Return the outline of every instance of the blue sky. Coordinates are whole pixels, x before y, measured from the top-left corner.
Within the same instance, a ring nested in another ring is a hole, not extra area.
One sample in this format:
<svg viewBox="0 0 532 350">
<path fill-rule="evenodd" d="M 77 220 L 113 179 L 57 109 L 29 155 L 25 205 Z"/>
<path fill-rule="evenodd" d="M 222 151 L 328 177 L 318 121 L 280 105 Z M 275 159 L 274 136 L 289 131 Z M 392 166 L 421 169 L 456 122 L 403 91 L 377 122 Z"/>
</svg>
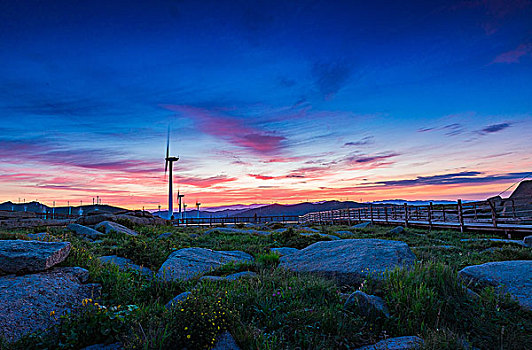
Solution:
<svg viewBox="0 0 532 350">
<path fill-rule="evenodd" d="M 172 128 L 172 152 L 182 157 L 176 165 L 176 184 L 193 200 L 210 204 L 291 202 L 330 199 L 375 200 L 389 198 L 431 199 L 480 198 L 497 194 L 530 171 L 532 138 L 532 1 L 484 1 L 336 2 L 324 1 L 152 1 L 148 2 L 52 1 L 3 2 L 0 6 L 0 121 L 0 151 L 5 155 L 0 165 L 0 200 L 26 199 L 77 201 L 100 194 L 110 204 L 153 207 L 165 203 L 164 153 L 167 126 Z"/>
</svg>

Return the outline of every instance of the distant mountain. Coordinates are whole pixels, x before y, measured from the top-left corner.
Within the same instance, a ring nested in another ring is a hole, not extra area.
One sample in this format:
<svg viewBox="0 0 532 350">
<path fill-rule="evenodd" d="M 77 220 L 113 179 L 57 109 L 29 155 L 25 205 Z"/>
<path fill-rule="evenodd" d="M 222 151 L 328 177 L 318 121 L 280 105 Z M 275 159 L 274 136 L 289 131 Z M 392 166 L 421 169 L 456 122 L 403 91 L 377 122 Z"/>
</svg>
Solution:
<svg viewBox="0 0 532 350">
<path fill-rule="evenodd" d="M 442 200 L 416 200 L 412 201 L 399 199 L 393 199 L 391 200 L 385 200 L 370 202 L 373 204 L 383 204 L 402 205 L 405 203 L 409 205 L 427 205 L 431 203 L 431 201 L 434 205 L 439 204 L 456 204 L 456 201 Z M 463 201 L 466 202 L 468 201 Z"/>
<path fill-rule="evenodd" d="M 289 205 L 273 204 L 258 208 L 250 209 L 238 214 L 238 216 L 280 216 L 284 215 L 289 216 L 297 216 L 306 214 L 310 212 L 352 208 L 362 207 L 368 205 L 350 201 L 324 201 L 326 202 L 311 203 L 307 202 L 303 203 Z"/>
<path fill-rule="evenodd" d="M 54 213 L 59 214 L 68 214 L 69 212 L 74 215 L 79 213 L 80 207 L 83 213 L 94 211 L 99 211 L 111 213 L 114 213 L 126 210 L 126 209 L 118 207 L 102 204 L 97 205 L 89 205 L 64 207 L 55 207 Z M 0 210 L 9 211 L 22 211 L 38 213 L 51 212 L 53 208 L 38 202 L 34 201 L 26 203 L 13 203 L 9 201 L 0 204 Z"/>
</svg>

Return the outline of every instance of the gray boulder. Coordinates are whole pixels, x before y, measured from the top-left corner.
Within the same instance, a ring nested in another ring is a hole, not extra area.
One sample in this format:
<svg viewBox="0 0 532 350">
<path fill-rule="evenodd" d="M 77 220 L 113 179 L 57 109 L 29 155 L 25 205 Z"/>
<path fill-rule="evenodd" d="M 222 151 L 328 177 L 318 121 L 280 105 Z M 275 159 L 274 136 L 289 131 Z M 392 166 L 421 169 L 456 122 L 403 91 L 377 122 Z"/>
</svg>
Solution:
<svg viewBox="0 0 532 350">
<path fill-rule="evenodd" d="M 114 232 L 133 236 L 137 236 L 138 234 L 137 232 L 117 223 L 109 221 L 102 221 L 95 226 L 95 229 L 100 230 L 98 229 L 103 229 L 103 231 L 107 234 Z"/>
<path fill-rule="evenodd" d="M 9 275 L 0 277 L 0 337 L 10 342 L 15 341 L 24 335 L 44 330 L 59 322 L 58 317 L 63 314 L 73 311 L 82 306 L 82 300 L 86 298 L 96 299 L 100 295 L 100 286 L 96 284 L 82 284 L 76 273 L 72 273 L 72 269 L 55 268 L 48 271 L 23 276 Z M 54 315 L 50 315 L 53 310 Z"/>
<path fill-rule="evenodd" d="M 203 248 L 185 248 L 176 251 L 171 254 L 158 271 L 157 276 L 165 280 L 187 280 L 201 275 L 204 273 L 230 262 L 249 262 L 253 261 L 253 257 L 245 252 L 239 251 L 215 251 Z"/>
<path fill-rule="evenodd" d="M 175 297 L 171 300 L 164 306 L 168 309 L 169 309 L 175 306 L 184 301 L 188 298 L 191 293 L 192 292 L 183 292 Z"/>
<path fill-rule="evenodd" d="M 80 350 L 120 350 L 124 349 L 122 345 L 123 344 L 116 342 L 118 343 L 106 344 L 97 344 L 86 347 Z"/>
<path fill-rule="evenodd" d="M 109 221 L 116 220 L 116 219 L 115 215 L 108 213 L 98 213 L 100 214 L 92 215 L 88 215 L 82 216 L 77 219 L 76 219 L 75 223 L 82 225 L 95 225 L 103 221 Z"/>
<path fill-rule="evenodd" d="M 527 247 L 532 248 L 532 235 L 528 236 L 526 236 L 523 240 L 524 245 Z"/>
<path fill-rule="evenodd" d="M 344 304 L 344 308 L 350 310 L 355 310 L 366 317 L 376 318 L 377 317 L 389 317 L 390 315 L 387 307 L 384 300 L 377 296 L 367 294 L 361 291 L 356 291 L 350 295 Z"/>
<path fill-rule="evenodd" d="M 170 237 L 173 233 L 171 232 L 166 232 L 161 234 L 156 238 L 159 239 L 165 239 Z"/>
<path fill-rule="evenodd" d="M 469 266 L 458 272 L 459 276 L 464 280 L 466 284 L 470 284 L 474 287 L 482 288 L 488 286 L 496 286 L 500 291 L 507 292 L 519 303 L 522 308 L 527 310 L 532 311 L 532 260 L 516 260 L 514 261 L 507 261 L 491 262 L 479 265 Z"/>
<path fill-rule="evenodd" d="M 98 258 L 103 264 L 113 264 L 117 265 L 120 271 L 125 271 L 129 269 L 136 270 L 140 272 L 143 275 L 151 277 L 154 273 L 149 268 L 143 267 L 136 264 L 131 260 L 123 257 L 119 257 L 115 255 L 109 256 L 102 256 Z"/>
<path fill-rule="evenodd" d="M 84 236 L 91 239 L 96 239 L 99 237 L 103 236 L 104 234 L 98 231 L 88 227 L 78 224 L 73 223 L 68 225 L 67 224 L 67 229 L 77 234 L 78 235 Z"/>
<path fill-rule="evenodd" d="M 282 247 L 278 248 L 272 248 L 271 247 L 270 252 L 275 253 L 281 256 L 288 255 L 299 251 L 299 249 L 288 247 Z"/>
<path fill-rule="evenodd" d="M 339 240 L 340 238 L 336 236 L 331 235 L 317 232 L 318 233 L 300 233 L 301 236 L 310 236 L 317 235 L 323 238 L 326 238 L 332 240 Z"/>
<path fill-rule="evenodd" d="M 0 273 L 21 273 L 43 271 L 63 261 L 69 254 L 72 245 L 68 242 L 48 242 L 36 241 L 14 240 L 0 240 Z"/>
<path fill-rule="evenodd" d="M 271 233 L 272 232 L 249 229 L 244 229 L 230 228 L 226 227 L 224 228 L 217 228 L 211 229 L 205 232 L 204 234 L 209 234 L 217 232 L 221 233 L 238 234 L 251 234 L 266 235 L 270 235 Z"/>
<path fill-rule="evenodd" d="M 388 231 L 387 234 L 395 235 L 396 234 L 400 234 L 404 232 L 405 231 L 404 227 L 400 226 L 399 226 L 395 227 L 395 228 Z"/>
<path fill-rule="evenodd" d="M 327 241 L 317 242 L 298 252 L 281 257 L 279 266 L 297 272 L 308 272 L 336 279 L 339 283 L 352 284 L 361 282 L 370 274 L 379 279 L 387 269 L 412 265 L 416 260 L 415 256 L 406 243 L 397 241 L 374 239 L 349 239 L 347 240 Z"/>
<path fill-rule="evenodd" d="M 351 226 L 354 228 L 362 229 L 365 228 L 369 227 L 371 224 L 371 222 L 367 221 L 368 222 L 364 222 Z"/>
<path fill-rule="evenodd" d="M 392 338 L 384 340 L 372 345 L 361 347 L 356 350 L 407 350 L 420 349 L 424 346 L 424 342 L 421 338 L 414 336 L 404 336 L 402 337 Z"/>
<path fill-rule="evenodd" d="M 240 350 L 240 348 L 232 336 L 228 331 L 225 331 L 216 338 L 216 343 L 212 350 Z"/>
</svg>

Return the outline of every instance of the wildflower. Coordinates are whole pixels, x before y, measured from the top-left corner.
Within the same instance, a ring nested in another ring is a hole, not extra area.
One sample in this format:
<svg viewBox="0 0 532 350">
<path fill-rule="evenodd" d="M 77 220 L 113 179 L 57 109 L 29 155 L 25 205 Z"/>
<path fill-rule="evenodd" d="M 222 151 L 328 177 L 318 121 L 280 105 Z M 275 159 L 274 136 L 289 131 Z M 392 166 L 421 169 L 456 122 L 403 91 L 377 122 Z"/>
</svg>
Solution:
<svg viewBox="0 0 532 350">
<path fill-rule="evenodd" d="M 191 336 L 189 335 L 187 335 L 187 339 L 190 339 Z"/>
<path fill-rule="evenodd" d="M 55 315 L 55 311 L 51 311 L 50 314 L 51 317 Z"/>
</svg>

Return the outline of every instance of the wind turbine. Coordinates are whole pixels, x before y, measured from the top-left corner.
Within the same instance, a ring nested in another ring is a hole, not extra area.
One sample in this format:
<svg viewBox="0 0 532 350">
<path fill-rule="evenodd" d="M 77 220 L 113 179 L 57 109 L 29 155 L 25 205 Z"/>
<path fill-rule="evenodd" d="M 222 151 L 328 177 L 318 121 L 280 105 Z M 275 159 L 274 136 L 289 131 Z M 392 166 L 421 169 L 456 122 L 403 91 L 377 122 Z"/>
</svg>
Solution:
<svg viewBox="0 0 532 350">
<path fill-rule="evenodd" d="M 167 140 L 167 145 L 165 163 L 165 176 L 169 167 L 169 184 L 168 207 L 168 220 L 172 219 L 173 213 L 173 178 L 172 174 L 173 170 L 173 163 L 179 160 L 179 157 L 170 157 L 170 129 L 168 129 Z"/>
</svg>

